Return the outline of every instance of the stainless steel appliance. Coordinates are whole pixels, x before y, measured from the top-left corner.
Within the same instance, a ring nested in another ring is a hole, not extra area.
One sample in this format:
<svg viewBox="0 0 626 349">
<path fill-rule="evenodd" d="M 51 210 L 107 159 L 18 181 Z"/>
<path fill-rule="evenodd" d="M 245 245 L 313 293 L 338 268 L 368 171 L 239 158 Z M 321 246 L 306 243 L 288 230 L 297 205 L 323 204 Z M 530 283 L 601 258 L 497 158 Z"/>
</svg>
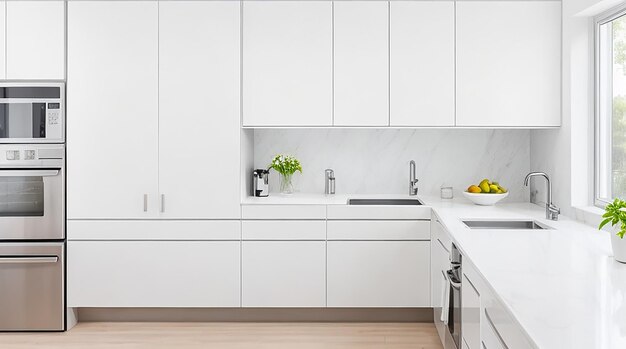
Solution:
<svg viewBox="0 0 626 349">
<path fill-rule="evenodd" d="M 447 303 L 448 307 L 448 315 L 446 331 L 445 348 L 448 349 L 462 349 L 461 320 L 461 316 L 462 306 L 461 302 L 462 272 L 462 255 L 454 243 L 453 242 L 450 254 L 450 260 L 451 268 L 447 271 L 446 275 L 449 282 L 449 299 Z"/>
<path fill-rule="evenodd" d="M 0 331 L 62 331 L 66 328 L 65 311 L 65 161 L 63 97 L 63 84 L 40 84 L 34 85 L 1 83 L 0 89 Z"/>
<path fill-rule="evenodd" d="M 269 196 L 269 171 L 265 169 L 257 169 L 253 171 L 253 195 L 257 197 L 265 197 Z"/>
<path fill-rule="evenodd" d="M 64 122 L 65 109 L 64 98 L 65 92 L 63 83 L 35 83 L 13 82 L 2 82 L 0 86 L 0 143 L 64 143 L 65 138 L 64 131 L 65 127 Z"/>
<path fill-rule="evenodd" d="M 331 169 L 326 169 L 325 172 L 325 194 L 327 195 L 331 195 L 335 194 L 335 182 L 336 180 L 334 175 L 334 171 Z"/>
</svg>

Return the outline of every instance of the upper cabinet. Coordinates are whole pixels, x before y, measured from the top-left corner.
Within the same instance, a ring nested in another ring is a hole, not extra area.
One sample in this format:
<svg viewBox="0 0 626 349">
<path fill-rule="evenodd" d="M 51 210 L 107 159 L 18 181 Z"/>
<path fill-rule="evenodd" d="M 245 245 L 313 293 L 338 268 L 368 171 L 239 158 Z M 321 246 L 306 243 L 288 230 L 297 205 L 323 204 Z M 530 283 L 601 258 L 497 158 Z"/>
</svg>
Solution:
<svg viewBox="0 0 626 349">
<path fill-rule="evenodd" d="M 455 43 L 454 22 L 454 1 L 390 1 L 390 125 L 399 127 L 404 126 L 412 127 L 427 126 L 454 126 L 454 71 L 455 67 L 454 56 Z"/>
<path fill-rule="evenodd" d="M 240 214 L 240 14 L 240 3 L 236 1 L 159 1 L 159 194 L 161 216 L 169 218 L 238 218 Z"/>
<path fill-rule="evenodd" d="M 14 80 L 65 80 L 65 1 L 7 1 L 6 6 L 6 78 Z"/>
<path fill-rule="evenodd" d="M 335 1 L 334 7 L 334 126 L 387 126 L 389 122 L 389 43 L 388 28 L 389 24 L 388 9 L 389 4 L 385 1 Z"/>
<path fill-rule="evenodd" d="M 156 1 L 71 1 L 68 5 L 68 75 L 67 104 L 68 218 L 147 218 L 157 212 L 158 166 L 158 6 Z"/>
<path fill-rule="evenodd" d="M 332 126 L 332 71 L 333 67 L 332 44 L 332 3 L 328 1 L 243 1 L 243 126 Z"/>
<path fill-rule="evenodd" d="M 456 126 L 497 127 L 547 127 L 560 125 L 561 105 L 560 91 L 561 79 L 561 3 L 557 1 L 457 1 L 456 48 L 457 79 L 456 86 Z"/>
</svg>

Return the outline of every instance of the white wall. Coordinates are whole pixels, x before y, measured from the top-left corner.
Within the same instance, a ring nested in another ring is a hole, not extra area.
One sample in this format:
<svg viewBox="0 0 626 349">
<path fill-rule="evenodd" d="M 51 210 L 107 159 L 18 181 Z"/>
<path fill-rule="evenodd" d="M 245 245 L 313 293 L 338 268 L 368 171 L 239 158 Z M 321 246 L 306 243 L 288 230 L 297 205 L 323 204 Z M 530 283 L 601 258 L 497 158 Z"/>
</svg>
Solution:
<svg viewBox="0 0 626 349">
<path fill-rule="evenodd" d="M 255 129 L 254 134 L 254 163 L 256 168 L 266 168 L 274 155 L 281 153 L 294 155 L 302 162 L 304 174 L 296 178 L 297 190 L 304 193 L 324 193 L 324 169 L 329 168 L 335 169 L 337 193 L 392 194 L 408 193 L 408 162 L 413 159 L 417 162 L 417 172 L 421 194 L 438 195 L 441 184 L 453 185 L 456 197 L 470 184 L 477 183 L 484 178 L 497 180 L 511 191 L 508 201 L 528 201 L 529 189 L 523 186 L 523 178 L 530 170 L 530 130 L 503 130 L 433 129 L 427 130 L 385 129 Z M 271 191 L 278 192 L 278 173 L 271 171 Z"/>
</svg>

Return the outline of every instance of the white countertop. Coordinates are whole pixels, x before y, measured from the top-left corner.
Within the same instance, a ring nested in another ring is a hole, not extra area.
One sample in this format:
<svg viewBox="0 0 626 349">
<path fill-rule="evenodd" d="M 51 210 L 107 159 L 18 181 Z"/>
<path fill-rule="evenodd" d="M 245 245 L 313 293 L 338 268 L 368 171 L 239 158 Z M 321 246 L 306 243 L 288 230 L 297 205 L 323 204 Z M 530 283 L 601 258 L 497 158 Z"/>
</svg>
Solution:
<svg viewBox="0 0 626 349">
<path fill-rule="evenodd" d="M 418 196 L 425 204 L 432 207 L 461 249 L 466 260 L 470 261 L 489 283 L 533 341 L 542 349 L 583 349 L 626 348 L 626 264 L 621 264 L 613 260 L 609 233 L 598 231 L 592 227 L 562 216 L 557 222 L 544 219 L 544 208 L 529 203 L 501 204 L 491 207 L 482 207 L 474 205 L 464 199 L 447 200 Z M 242 204 L 318 204 L 323 205 L 346 204 L 348 198 L 365 197 L 408 197 L 404 195 L 342 195 L 332 196 L 295 194 L 265 198 L 251 198 L 244 200 Z M 532 218 L 555 229 L 552 230 L 522 231 L 485 230 L 469 229 L 461 222 L 461 218 L 511 219 Z"/>
</svg>

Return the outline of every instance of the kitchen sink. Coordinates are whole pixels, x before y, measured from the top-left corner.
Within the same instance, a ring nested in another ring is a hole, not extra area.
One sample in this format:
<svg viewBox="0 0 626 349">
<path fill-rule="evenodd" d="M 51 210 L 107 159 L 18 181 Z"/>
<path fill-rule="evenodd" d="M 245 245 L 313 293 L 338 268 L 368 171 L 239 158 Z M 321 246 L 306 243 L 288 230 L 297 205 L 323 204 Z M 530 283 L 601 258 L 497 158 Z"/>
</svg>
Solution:
<svg viewBox="0 0 626 349">
<path fill-rule="evenodd" d="M 388 205 L 393 206 L 391 205 L 412 206 L 423 205 L 423 203 L 417 199 L 348 199 L 348 205 Z"/>
<path fill-rule="evenodd" d="M 553 229 L 534 220 L 464 220 L 462 221 L 469 229 L 483 229 L 522 230 L 538 230 Z"/>
</svg>

